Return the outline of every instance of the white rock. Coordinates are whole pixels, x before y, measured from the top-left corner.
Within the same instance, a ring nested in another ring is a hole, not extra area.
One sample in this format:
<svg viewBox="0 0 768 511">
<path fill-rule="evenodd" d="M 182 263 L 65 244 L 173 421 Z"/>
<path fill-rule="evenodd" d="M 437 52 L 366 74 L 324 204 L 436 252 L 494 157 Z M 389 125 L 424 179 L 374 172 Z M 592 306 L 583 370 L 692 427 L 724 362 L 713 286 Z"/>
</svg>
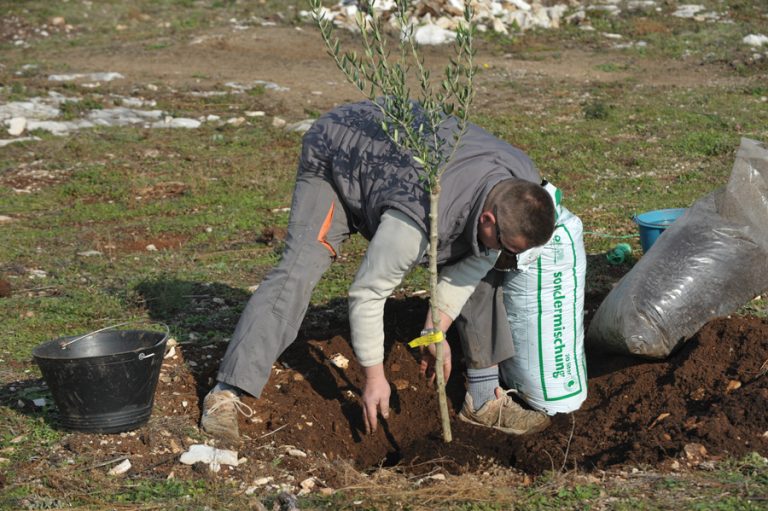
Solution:
<svg viewBox="0 0 768 511">
<path fill-rule="evenodd" d="M 612 16 L 618 16 L 621 12 L 620 8 L 614 5 L 589 5 L 586 10 L 600 11 L 605 12 Z"/>
<path fill-rule="evenodd" d="M 92 73 L 87 75 L 88 80 L 101 81 L 107 81 L 107 82 L 119 79 L 126 78 L 118 72 L 107 72 L 103 73 Z"/>
<path fill-rule="evenodd" d="M 300 450 L 295 448 L 291 448 L 287 450 L 288 455 L 296 457 L 306 458 L 307 454 Z"/>
<path fill-rule="evenodd" d="M 375 10 L 380 11 L 389 11 L 393 10 L 396 6 L 396 2 L 393 0 L 374 0 L 374 4 L 373 6 Z"/>
<path fill-rule="evenodd" d="M 521 10 L 526 11 L 530 11 L 531 9 L 531 5 L 523 0 L 507 0 L 508 2 L 516 7 Z"/>
<path fill-rule="evenodd" d="M 338 353 L 330 357 L 330 362 L 335 366 L 342 369 L 347 369 L 349 365 L 349 359 L 343 355 Z"/>
<path fill-rule="evenodd" d="M 316 485 L 316 481 L 314 477 L 311 477 L 304 480 L 300 483 L 300 487 L 304 490 L 309 491 L 313 489 Z"/>
<path fill-rule="evenodd" d="M 157 247 L 153 244 L 148 244 L 145 248 L 145 250 L 152 252 L 154 252 L 158 251 Z"/>
<path fill-rule="evenodd" d="M 701 5 L 693 4 L 682 4 L 684 5 L 679 5 L 676 11 L 672 15 L 676 17 L 685 18 L 692 18 L 705 9 L 705 7 Z"/>
<path fill-rule="evenodd" d="M 85 257 L 89 257 L 98 256 L 104 255 L 99 251 L 95 250 L 86 250 L 88 251 L 78 252 L 77 255 Z"/>
<path fill-rule="evenodd" d="M 444 29 L 434 24 L 427 24 L 419 27 L 415 29 L 413 36 L 417 44 L 424 45 L 439 45 L 454 41 L 456 38 L 456 32 Z"/>
<path fill-rule="evenodd" d="M 9 126 L 8 130 L 9 135 L 14 136 L 18 136 L 22 134 L 25 130 L 27 125 L 27 119 L 24 117 L 14 117 L 8 122 Z"/>
<path fill-rule="evenodd" d="M 493 18 L 492 27 L 495 33 L 496 32 L 502 34 L 508 34 L 508 31 L 505 25 L 501 19 L 497 18 Z"/>
<path fill-rule="evenodd" d="M 152 107 L 156 105 L 156 101 L 152 100 L 148 101 L 141 98 L 129 97 L 119 97 L 121 105 L 126 107 L 137 108 L 148 106 Z"/>
<path fill-rule="evenodd" d="M 180 462 L 184 464 L 191 465 L 200 462 L 212 465 L 223 465 L 238 466 L 238 456 L 236 451 L 216 448 L 202 444 L 194 444 L 190 446 L 189 450 L 183 453 L 180 458 Z M 213 470 L 216 467 L 212 466 Z"/>
<path fill-rule="evenodd" d="M 446 4 L 446 9 L 448 12 L 460 14 L 464 12 L 464 5 L 463 0 L 447 0 Z"/>
<path fill-rule="evenodd" d="M 38 137 L 20 137 L 22 138 L 8 139 L 4 140 L 0 140 L 0 147 L 3 147 L 10 144 L 28 141 L 37 141 L 42 140 Z"/>
<path fill-rule="evenodd" d="M 37 269 L 30 269 L 28 270 L 29 276 L 29 278 L 46 278 L 47 276 L 47 272 L 43 270 Z"/>
<path fill-rule="evenodd" d="M 67 134 L 72 130 L 78 129 L 79 125 L 75 122 L 59 121 L 40 121 L 30 120 L 28 123 L 28 130 L 41 130 L 46 131 L 58 136 L 62 136 Z"/>
<path fill-rule="evenodd" d="M 286 130 L 300 133 L 304 133 L 310 129 L 314 123 L 314 119 L 308 119 L 301 121 L 287 125 Z"/>
<path fill-rule="evenodd" d="M 44 398 L 37 398 L 32 400 L 33 404 L 37 407 L 41 408 L 45 406 L 46 404 L 46 399 Z"/>
<path fill-rule="evenodd" d="M 290 89 L 288 87 L 284 87 L 272 82 L 261 80 L 255 80 L 250 84 L 246 85 L 240 84 L 236 82 L 229 82 L 224 84 L 227 86 L 233 88 L 241 92 L 252 89 L 256 87 L 262 87 L 266 90 L 271 90 L 281 92 L 289 91 Z"/>
<path fill-rule="evenodd" d="M 48 80 L 52 82 L 70 82 L 84 78 L 88 76 L 87 74 L 83 73 L 70 73 L 66 74 L 52 75 L 48 76 Z"/>
<path fill-rule="evenodd" d="M 211 122 L 220 120 L 221 118 L 220 116 L 212 114 L 210 114 L 205 117 L 206 121 Z"/>
<path fill-rule="evenodd" d="M 654 0 L 631 0 L 627 2 L 627 8 L 630 10 L 637 10 L 645 8 L 655 7 L 658 3 Z"/>
<path fill-rule="evenodd" d="M 165 359 L 172 358 L 176 355 L 176 350 L 175 346 L 171 346 L 167 353 L 165 354 L 163 358 Z"/>
<path fill-rule="evenodd" d="M 559 28 L 563 17 L 568 8 L 566 5 L 560 4 L 554 6 L 547 9 L 547 13 L 550 19 L 550 28 Z"/>
<path fill-rule="evenodd" d="M 768 44 L 768 36 L 760 34 L 751 34 L 742 38 L 742 42 L 748 45 L 758 47 L 763 45 Z"/>
<path fill-rule="evenodd" d="M 442 16 L 435 20 L 435 24 L 441 28 L 448 30 L 455 30 L 458 26 L 458 22 L 455 18 L 444 16 Z"/>
<path fill-rule="evenodd" d="M 263 111 L 246 111 L 245 114 L 248 117 L 263 117 L 267 114 Z"/>
<path fill-rule="evenodd" d="M 132 465 L 129 459 L 125 459 L 119 464 L 114 467 L 108 471 L 108 475 L 114 476 L 123 474 L 129 471 Z"/>
<path fill-rule="evenodd" d="M 273 481 L 273 477 L 269 476 L 265 477 L 261 477 L 254 480 L 254 485 L 259 486 L 263 486 Z"/>
<path fill-rule="evenodd" d="M 14 218 L 4 215 L 0 215 L 0 224 L 2 224 L 9 223 L 14 221 Z"/>
<path fill-rule="evenodd" d="M 179 128 L 194 129 L 200 127 L 201 123 L 198 119 L 185 118 L 171 118 L 156 122 L 152 124 L 152 127 L 157 128 Z"/>
<path fill-rule="evenodd" d="M 447 477 L 443 474 L 439 473 L 427 476 L 416 481 L 416 485 L 418 486 L 427 481 L 445 481 Z"/>
<path fill-rule="evenodd" d="M 13 102 L 2 105 L 0 105 L 0 119 L 10 119 L 14 117 L 22 117 L 38 119 L 52 119 L 57 117 L 60 113 L 58 106 L 61 101 L 56 98 L 41 98 L 33 98 L 27 101 Z"/>
<path fill-rule="evenodd" d="M 122 107 L 116 107 L 111 109 L 93 110 L 88 113 L 86 119 L 99 126 L 126 126 L 134 124 L 141 124 L 150 121 L 157 121 L 163 119 L 163 112 L 159 110 L 144 110 Z M 166 116 L 166 120 L 170 123 L 174 118 Z M 195 121 L 198 126 L 200 121 Z"/>
</svg>

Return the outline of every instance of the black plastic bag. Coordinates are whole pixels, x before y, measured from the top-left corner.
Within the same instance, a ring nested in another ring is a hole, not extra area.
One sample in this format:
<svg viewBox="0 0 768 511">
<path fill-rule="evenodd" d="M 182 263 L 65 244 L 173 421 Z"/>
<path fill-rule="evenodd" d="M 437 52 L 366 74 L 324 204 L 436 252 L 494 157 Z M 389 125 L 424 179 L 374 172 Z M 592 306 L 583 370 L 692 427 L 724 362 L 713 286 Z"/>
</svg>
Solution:
<svg viewBox="0 0 768 511">
<path fill-rule="evenodd" d="M 661 234 L 652 247 L 606 297 L 598 309 L 590 324 L 585 341 L 587 349 L 600 349 L 654 358 L 664 358 L 711 319 L 731 313 L 768 288 L 768 145 L 749 139 L 742 139 L 729 181 L 726 186 L 699 200 L 679 219 Z"/>
</svg>

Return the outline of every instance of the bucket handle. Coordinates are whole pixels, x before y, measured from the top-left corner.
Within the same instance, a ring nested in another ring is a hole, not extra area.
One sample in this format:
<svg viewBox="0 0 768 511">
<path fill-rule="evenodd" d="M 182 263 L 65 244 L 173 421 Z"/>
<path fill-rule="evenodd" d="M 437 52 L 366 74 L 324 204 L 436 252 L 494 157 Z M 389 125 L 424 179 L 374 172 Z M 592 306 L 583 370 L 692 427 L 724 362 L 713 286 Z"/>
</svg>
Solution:
<svg viewBox="0 0 768 511">
<path fill-rule="evenodd" d="M 94 334 L 113 329 L 126 325 L 140 323 L 151 323 L 161 325 L 165 330 L 166 337 L 170 337 L 170 330 L 167 324 L 161 322 L 145 320 L 133 320 L 111 325 L 90 332 L 65 342 L 60 342 L 59 345 L 61 349 L 67 349 L 71 344 Z M 147 358 L 152 355 L 141 357 L 142 353 L 140 356 L 140 360 Z"/>
</svg>

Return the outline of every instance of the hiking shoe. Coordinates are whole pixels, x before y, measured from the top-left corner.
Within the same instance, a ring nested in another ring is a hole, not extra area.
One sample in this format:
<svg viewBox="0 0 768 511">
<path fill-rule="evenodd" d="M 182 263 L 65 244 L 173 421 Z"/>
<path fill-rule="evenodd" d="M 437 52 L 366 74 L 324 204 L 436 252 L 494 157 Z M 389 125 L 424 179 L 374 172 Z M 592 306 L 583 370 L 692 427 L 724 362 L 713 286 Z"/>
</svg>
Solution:
<svg viewBox="0 0 768 511">
<path fill-rule="evenodd" d="M 525 409 L 512 399 L 510 395 L 515 390 L 508 390 L 501 397 L 486 402 L 479 410 L 475 410 L 471 395 L 467 392 L 462 409 L 458 415 L 459 419 L 472 424 L 493 428 L 512 435 L 524 435 L 543 431 L 550 423 L 549 416 L 543 412 Z"/>
<path fill-rule="evenodd" d="M 216 438 L 233 442 L 239 441 L 238 419 L 237 414 L 241 413 L 247 417 L 251 417 L 254 412 L 249 406 L 242 403 L 237 395 L 230 390 L 210 391 L 204 399 L 203 410 L 200 423 L 202 430 Z"/>
</svg>

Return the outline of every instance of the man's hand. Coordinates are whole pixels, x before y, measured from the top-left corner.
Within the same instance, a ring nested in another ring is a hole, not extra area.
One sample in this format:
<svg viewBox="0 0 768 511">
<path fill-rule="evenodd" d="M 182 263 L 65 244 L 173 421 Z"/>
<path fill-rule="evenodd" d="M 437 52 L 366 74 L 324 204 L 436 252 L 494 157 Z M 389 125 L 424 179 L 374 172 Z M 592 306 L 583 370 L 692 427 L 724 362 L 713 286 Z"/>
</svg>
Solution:
<svg viewBox="0 0 768 511">
<path fill-rule="evenodd" d="M 420 365 L 420 372 L 422 376 L 428 378 L 428 381 L 431 385 L 436 379 L 435 365 L 436 363 L 436 352 L 438 343 L 427 345 L 427 349 L 422 349 L 422 359 Z M 450 346 L 447 341 L 442 341 L 443 347 L 443 361 L 444 381 L 447 382 L 450 375 L 452 366 L 451 361 L 451 351 Z"/>
<path fill-rule="evenodd" d="M 383 419 L 389 418 L 389 401 L 391 392 L 389 384 L 384 373 L 383 364 L 376 364 L 378 365 L 364 368 L 366 379 L 362 398 L 363 404 L 363 417 L 367 434 L 375 432 L 377 428 L 378 416 L 379 410 Z"/>
</svg>

